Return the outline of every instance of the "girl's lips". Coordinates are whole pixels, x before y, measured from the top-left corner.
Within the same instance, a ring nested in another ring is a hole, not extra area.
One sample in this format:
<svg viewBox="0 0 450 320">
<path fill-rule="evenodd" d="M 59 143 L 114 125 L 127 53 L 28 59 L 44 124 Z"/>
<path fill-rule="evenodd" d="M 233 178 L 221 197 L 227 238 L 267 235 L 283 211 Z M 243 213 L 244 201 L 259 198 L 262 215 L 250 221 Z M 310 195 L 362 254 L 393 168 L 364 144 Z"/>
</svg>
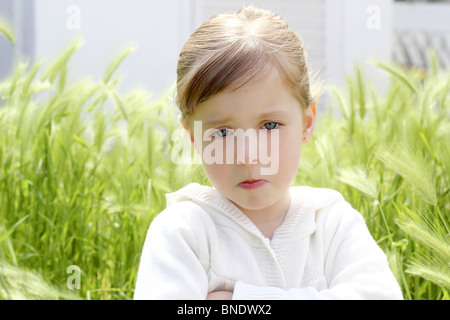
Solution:
<svg viewBox="0 0 450 320">
<path fill-rule="evenodd" d="M 266 180 L 247 180 L 247 181 L 240 182 L 238 186 L 244 189 L 248 190 L 255 189 L 260 187 L 266 183 Z"/>
</svg>

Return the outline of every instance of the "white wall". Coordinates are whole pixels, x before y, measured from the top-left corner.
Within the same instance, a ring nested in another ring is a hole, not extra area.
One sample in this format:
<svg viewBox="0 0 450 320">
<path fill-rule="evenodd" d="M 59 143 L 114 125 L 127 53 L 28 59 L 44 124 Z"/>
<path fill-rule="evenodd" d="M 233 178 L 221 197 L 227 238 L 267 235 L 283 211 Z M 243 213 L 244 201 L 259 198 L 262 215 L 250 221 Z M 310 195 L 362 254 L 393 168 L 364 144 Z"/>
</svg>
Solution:
<svg viewBox="0 0 450 320">
<path fill-rule="evenodd" d="M 8 74 L 11 70 L 11 66 L 13 62 L 13 54 L 14 56 L 13 48 L 9 42 L 6 38 L 0 35 L 0 80 Z M 8 2 L 4 0 L 0 0 L 0 16 L 7 17 L 12 15 L 13 8 L 12 3 Z M 11 23 L 11 21 L 8 22 Z"/>
<path fill-rule="evenodd" d="M 74 37 L 81 34 L 84 39 L 84 46 L 74 55 L 70 72 L 71 78 L 75 79 L 87 75 L 93 75 L 96 79 L 100 79 L 110 62 L 126 47 L 132 43 L 139 48 L 127 58 L 119 70 L 124 77 L 122 88 L 126 90 L 141 85 L 153 92 L 159 92 L 166 89 L 174 83 L 178 53 L 190 26 L 184 22 L 189 21 L 189 1 L 183 0 L 171 1 L 159 0 L 40 0 L 35 2 L 34 56 L 36 60 L 52 58 L 70 43 Z"/>
<path fill-rule="evenodd" d="M 345 74 L 355 75 L 355 64 L 359 64 L 363 72 L 380 90 L 385 90 L 388 83 L 388 79 L 385 73 L 373 66 L 373 60 L 380 60 L 386 62 L 391 61 L 393 21 L 391 0 L 326 0 L 326 30 L 325 47 L 326 75 L 329 83 L 345 86 Z"/>
<path fill-rule="evenodd" d="M 396 31 L 397 30 L 421 31 L 425 30 L 443 32 L 447 33 L 450 32 L 450 3 L 410 3 L 396 2 L 393 8 L 395 18 L 394 23 Z"/>
<path fill-rule="evenodd" d="M 13 70 L 15 65 L 14 54 L 15 50 L 22 55 L 26 57 L 31 57 L 33 53 L 34 42 L 32 37 L 28 35 L 32 33 L 34 22 L 34 1 L 14 0 L 0 0 L 0 17 L 6 20 L 11 27 L 16 39 L 14 47 L 11 44 L 6 38 L 0 35 L 0 80 L 9 75 Z"/>
</svg>

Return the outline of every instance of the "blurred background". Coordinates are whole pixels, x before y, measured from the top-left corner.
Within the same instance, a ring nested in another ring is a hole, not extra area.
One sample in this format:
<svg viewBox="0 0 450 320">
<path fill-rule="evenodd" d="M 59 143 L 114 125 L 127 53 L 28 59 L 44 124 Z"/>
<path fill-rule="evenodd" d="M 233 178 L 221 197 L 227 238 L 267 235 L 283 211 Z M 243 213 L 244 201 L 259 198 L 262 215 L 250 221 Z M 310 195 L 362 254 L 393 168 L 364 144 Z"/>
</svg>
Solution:
<svg viewBox="0 0 450 320">
<path fill-rule="evenodd" d="M 386 254 L 392 271 L 401 285 L 405 299 L 450 299 L 450 237 L 450 25 L 450 1 L 339 0 L 0 0 L 0 159 L 0 299 L 132 299 L 140 256 L 149 224 L 166 206 L 165 194 L 192 182 L 209 184 L 201 165 L 173 161 L 180 154 L 181 128 L 167 90 L 174 87 L 179 51 L 192 32 L 213 14 L 236 11 L 244 5 L 252 4 L 269 9 L 283 16 L 304 40 L 312 69 L 326 85 L 338 86 L 319 99 L 319 112 L 327 109 L 340 112 L 324 114 L 311 143 L 302 150 L 302 162 L 293 184 L 336 189 L 363 216 L 374 238 Z M 60 55 L 81 35 L 84 45 L 73 54 Z M 120 54 L 131 45 L 138 48 L 119 65 Z M 12 45 L 2 20 L 7 20 L 15 35 Z"/>
<path fill-rule="evenodd" d="M 127 90 L 140 86 L 151 92 L 158 94 L 175 83 L 178 53 L 190 34 L 203 22 L 216 13 L 237 11 L 242 5 L 253 4 L 270 9 L 283 16 L 305 41 L 312 71 L 328 84 L 341 85 L 345 83 L 345 76 L 354 72 L 354 64 L 360 64 L 366 75 L 382 90 L 388 85 L 385 73 L 380 71 L 371 64 L 374 59 L 386 62 L 394 61 L 407 66 L 427 67 L 430 49 L 435 50 L 442 68 L 450 67 L 450 1 L 341 0 L 170 0 L 0 0 L 0 15 L 9 22 L 16 35 L 17 42 L 15 50 L 5 38 L 0 37 L 0 81 L 8 75 L 14 66 L 15 56 L 35 61 L 49 61 L 56 56 L 79 34 L 84 38 L 84 46 L 72 57 L 69 81 L 76 81 L 88 76 L 97 80 L 101 78 L 109 62 L 127 46 L 133 44 L 138 48 L 121 66 L 119 70 L 124 77 L 120 90 Z"/>
</svg>

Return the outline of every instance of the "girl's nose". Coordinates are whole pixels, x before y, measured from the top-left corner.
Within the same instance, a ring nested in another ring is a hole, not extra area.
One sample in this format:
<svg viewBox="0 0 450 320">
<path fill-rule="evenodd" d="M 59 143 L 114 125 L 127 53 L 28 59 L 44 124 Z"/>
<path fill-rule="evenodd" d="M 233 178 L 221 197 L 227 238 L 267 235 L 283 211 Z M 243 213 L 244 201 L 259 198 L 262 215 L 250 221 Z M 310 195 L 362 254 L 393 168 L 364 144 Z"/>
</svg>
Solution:
<svg viewBox="0 0 450 320">
<path fill-rule="evenodd" d="M 246 130 L 245 132 L 242 130 L 236 130 L 237 133 L 234 138 L 235 142 L 236 150 L 236 163 L 239 165 L 243 165 L 248 166 L 251 164 L 257 164 L 258 160 L 258 138 L 256 132 L 253 130 Z"/>
</svg>

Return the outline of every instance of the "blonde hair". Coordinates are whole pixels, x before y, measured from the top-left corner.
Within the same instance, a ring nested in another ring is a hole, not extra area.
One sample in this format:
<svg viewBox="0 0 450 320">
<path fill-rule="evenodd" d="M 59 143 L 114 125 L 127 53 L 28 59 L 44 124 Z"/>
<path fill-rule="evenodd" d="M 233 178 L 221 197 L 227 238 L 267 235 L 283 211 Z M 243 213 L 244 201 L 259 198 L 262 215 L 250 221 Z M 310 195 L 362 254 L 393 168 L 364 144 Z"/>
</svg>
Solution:
<svg viewBox="0 0 450 320">
<path fill-rule="evenodd" d="M 194 112 L 196 106 L 231 86 L 242 86 L 258 74 L 276 68 L 284 80 L 291 88 L 293 93 L 305 110 L 313 101 L 310 86 L 309 74 L 303 44 L 295 32 L 289 28 L 288 24 L 282 17 L 269 11 L 251 6 L 245 6 L 236 13 L 219 14 L 212 17 L 195 31 L 189 38 L 180 52 L 177 69 L 176 103 L 181 112 L 182 121 L 188 122 L 190 117 Z"/>
</svg>

